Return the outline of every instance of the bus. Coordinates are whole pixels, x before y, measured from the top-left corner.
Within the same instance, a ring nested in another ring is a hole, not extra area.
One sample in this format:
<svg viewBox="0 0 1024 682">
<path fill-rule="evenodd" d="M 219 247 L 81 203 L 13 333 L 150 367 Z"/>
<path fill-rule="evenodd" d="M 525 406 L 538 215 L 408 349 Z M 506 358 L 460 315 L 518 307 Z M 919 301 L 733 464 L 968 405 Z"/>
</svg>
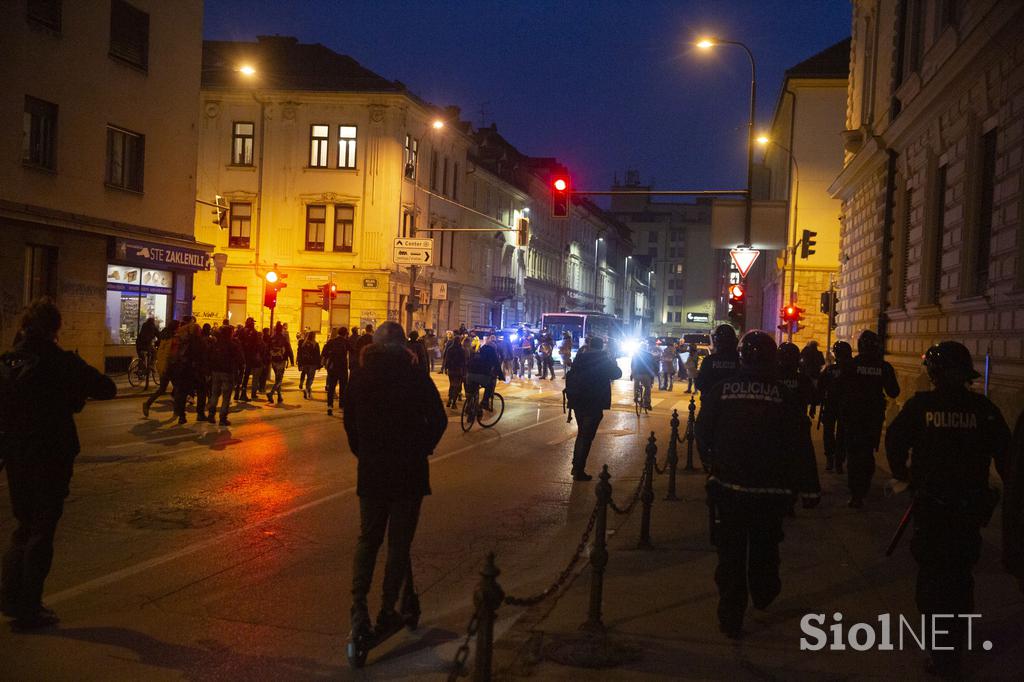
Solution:
<svg viewBox="0 0 1024 682">
<path fill-rule="evenodd" d="M 572 337 L 573 356 L 588 336 L 599 336 L 605 339 L 608 349 L 617 357 L 625 354 L 625 333 L 617 317 L 604 313 L 584 311 L 569 311 L 562 313 L 543 313 L 541 326 L 547 329 L 554 340 L 557 347 L 561 342 L 563 332 L 568 331 Z"/>
</svg>

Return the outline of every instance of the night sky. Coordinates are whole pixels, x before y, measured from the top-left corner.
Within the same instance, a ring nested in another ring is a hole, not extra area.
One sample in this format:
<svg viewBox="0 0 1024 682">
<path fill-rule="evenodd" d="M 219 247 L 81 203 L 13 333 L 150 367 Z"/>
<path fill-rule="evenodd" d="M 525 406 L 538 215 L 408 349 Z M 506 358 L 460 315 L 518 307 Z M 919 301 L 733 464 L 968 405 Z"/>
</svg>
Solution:
<svg viewBox="0 0 1024 682">
<path fill-rule="evenodd" d="M 524 154 L 557 157 L 570 167 L 577 188 L 605 189 L 629 167 L 662 189 L 741 189 L 745 183 L 745 133 L 749 104 L 749 63 L 741 48 L 724 46 L 708 53 L 691 46 L 696 36 L 710 34 L 747 43 L 758 62 L 758 125 L 769 123 L 785 69 L 850 35 L 851 7 L 848 0 L 660 0 L 553 2 L 534 0 L 491 2 L 292 0 L 206 0 L 205 39 L 254 40 L 257 35 L 291 35 L 350 56 L 386 78 L 403 82 L 414 92 L 436 105 L 456 104 L 475 125 L 496 123 L 499 131 Z"/>
</svg>

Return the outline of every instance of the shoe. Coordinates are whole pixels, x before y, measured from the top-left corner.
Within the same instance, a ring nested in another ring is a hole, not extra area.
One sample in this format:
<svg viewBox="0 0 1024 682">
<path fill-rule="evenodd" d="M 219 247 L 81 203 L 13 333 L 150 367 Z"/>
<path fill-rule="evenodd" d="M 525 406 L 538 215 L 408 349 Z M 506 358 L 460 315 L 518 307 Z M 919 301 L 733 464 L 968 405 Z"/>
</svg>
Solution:
<svg viewBox="0 0 1024 682">
<path fill-rule="evenodd" d="M 281 396 L 278 396 L 277 400 L 277 404 L 279 404 L 279 405 L 283 403 L 283 400 Z"/>
<path fill-rule="evenodd" d="M 149 418 L 150 404 L 146 402 L 145 401 L 142 405 L 142 410 L 144 417 L 145 418 Z"/>
<path fill-rule="evenodd" d="M 588 474 L 583 471 L 572 473 L 572 477 L 574 481 L 586 482 L 592 480 L 593 476 Z"/>
<path fill-rule="evenodd" d="M 863 499 L 858 497 L 851 497 L 846 505 L 850 508 L 858 509 L 863 508 Z"/>
<path fill-rule="evenodd" d="M 350 610 L 350 618 L 351 638 L 354 639 L 358 637 L 369 637 L 372 633 L 372 625 L 368 611 L 365 604 L 353 604 Z"/>
<path fill-rule="evenodd" d="M 17 631 L 25 631 L 41 629 L 54 626 L 61 621 L 55 612 L 41 605 L 37 611 L 29 615 L 21 615 L 15 618 L 11 623 L 11 627 Z"/>
<path fill-rule="evenodd" d="M 221 419 L 218 423 L 219 423 L 219 426 L 229 426 L 230 424 L 229 420 L 225 419 Z M 211 422 L 213 421 L 211 418 Z"/>
<path fill-rule="evenodd" d="M 274 401 L 272 395 L 268 394 L 267 397 L 267 403 L 273 405 L 274 403 Z"/>
<path fill-rule="evenodd" d="M 333 414 L 333 409 L 331 408 L 327 408 L 327 414 L 328 416 L 332 416 Z"/>
<path fill-rule="evenodd" d="M 178 425 L 183 425 L 187 423 L 187 420 L 185 416 L 179 416 L 178 421 Z"/>
<path fill-rule="evenodd" d="M 210 423 L 215 423 L 216 419 L 216 414 L 212 413 L 207 417 L 207 421 Z"/>
</svg>

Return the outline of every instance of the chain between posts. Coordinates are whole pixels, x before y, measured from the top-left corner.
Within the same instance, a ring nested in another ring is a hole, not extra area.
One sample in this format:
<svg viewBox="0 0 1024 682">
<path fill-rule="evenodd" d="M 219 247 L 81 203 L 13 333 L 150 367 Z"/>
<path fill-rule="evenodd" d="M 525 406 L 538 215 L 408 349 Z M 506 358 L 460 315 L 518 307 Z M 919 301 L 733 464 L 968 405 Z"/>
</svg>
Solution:
<svg viewBox="0 0 1024 682">
<path fill-rule="evenodd" d="M 609 499 L 609 506 L 616 514 L 623 515 L 629 514 L 635 506 L 639 499 L 641 494 L 646 477 L 646 467 L 638 482 L 637 487 L 628 505 L 624 508 L 619 508 L 612 499 Z"/>
<path fill-rule="evenodd" d="M 455 682 L 460 677 L 468 675 L 468 670 L 466 666 L 470 651 L 470 642 L 477 632 L 479 620 L 478 617 L 478 610 L 475 608 L 466 629 L 466 636 L 463 642 L 458 649 L 451 669 L 447 678 L 448 682 Z"/>
</svg>

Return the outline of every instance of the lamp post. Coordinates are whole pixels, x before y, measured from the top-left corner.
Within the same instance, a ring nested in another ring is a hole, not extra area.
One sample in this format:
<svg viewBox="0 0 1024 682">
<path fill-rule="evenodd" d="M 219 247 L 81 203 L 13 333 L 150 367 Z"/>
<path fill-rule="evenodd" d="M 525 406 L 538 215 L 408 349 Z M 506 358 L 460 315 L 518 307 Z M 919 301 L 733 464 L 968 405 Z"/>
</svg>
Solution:
<svg viewBox="0 0 1024 682">
<path fill-rule="evenodd" d="M 406 317 L 405 329 L 407 333 L 413 329 L 414 319 L 414 313 L 417 308 L 417 304 L 415 300 L 415 285 L 419 272 L 419 265 L 409 265 L 409 292 L 407 302 L 405 307 Z M 414 182 L 413 211 L 412 222 L 409 237 L 415 238 L 416 234 L 416 204 L 419 187 L 418 181 L 419 173 L 414 170 L 413 177 Z M 445 126 L 444 120 L 437 118 L 430 123 L 433 131 L 441 131 Z M 432 196 L 428 193 L 427 202 L 427 215 L 429 219 Z M 418 164 L 418 157 L 415 162 Z"/>
<path fill-rule="evenodd" d="M 631 256 L 627 255 L 624 259 L 623 282 L 624 293 L 623 312 L 623 321 L 628 325 L 631 321 L 631 282 L 628 269 L 629 263 Z"/>
<path fill-rule="evenodd" d="M 754 122 L 756 110 L 756 65 L 754 57 L 748 46 L 741 42 L 714 38 L 706 38 L 696 42 L 696 46 L 706 51 L 718 45 L 732 45 L 740 47 L 747 53 L 751 69 L 750 106 L 748 124 L 747 153 L 747 175 L 744 232 L 744 243 L 740 246 L 751 247 L 752 189 L 753 152 L 754 136 Z"/>
<path fill-rule="evenodd" d="M 597 237 L 595 241 L 595 271 L 594 286 L 595 310 L 602 312 L 604 310 L 598 310 L 598 299 L 599 277 L 599 248 L 600 244 L 603 240 L 603 237 Z"/>
<path fill-rule="evenodd" d="M 792 167 L 793 181 L 792 195 L 787 191 L 787 196 L 791 218 L 791 226 L 785 251 L 782 286 L 782 293 L 785 294 L 786 288 L 786 273 L 787 269 L 791 271 L 789 275 L 790 283 L 788 297 L 788 304 L 792 304 L 795 292 L 795 279 L 796 243 L 799 191 L 799 169 L 797 160 L 792 150 L 765 136 L 757 137 L 758 144 L 765 148 L 769 144 L 773 144 L 787 154 Z M 792 342 L 793 334 L 792 324 L 790 324 L 787 331 L 787 341 Z"/>
</svg>

